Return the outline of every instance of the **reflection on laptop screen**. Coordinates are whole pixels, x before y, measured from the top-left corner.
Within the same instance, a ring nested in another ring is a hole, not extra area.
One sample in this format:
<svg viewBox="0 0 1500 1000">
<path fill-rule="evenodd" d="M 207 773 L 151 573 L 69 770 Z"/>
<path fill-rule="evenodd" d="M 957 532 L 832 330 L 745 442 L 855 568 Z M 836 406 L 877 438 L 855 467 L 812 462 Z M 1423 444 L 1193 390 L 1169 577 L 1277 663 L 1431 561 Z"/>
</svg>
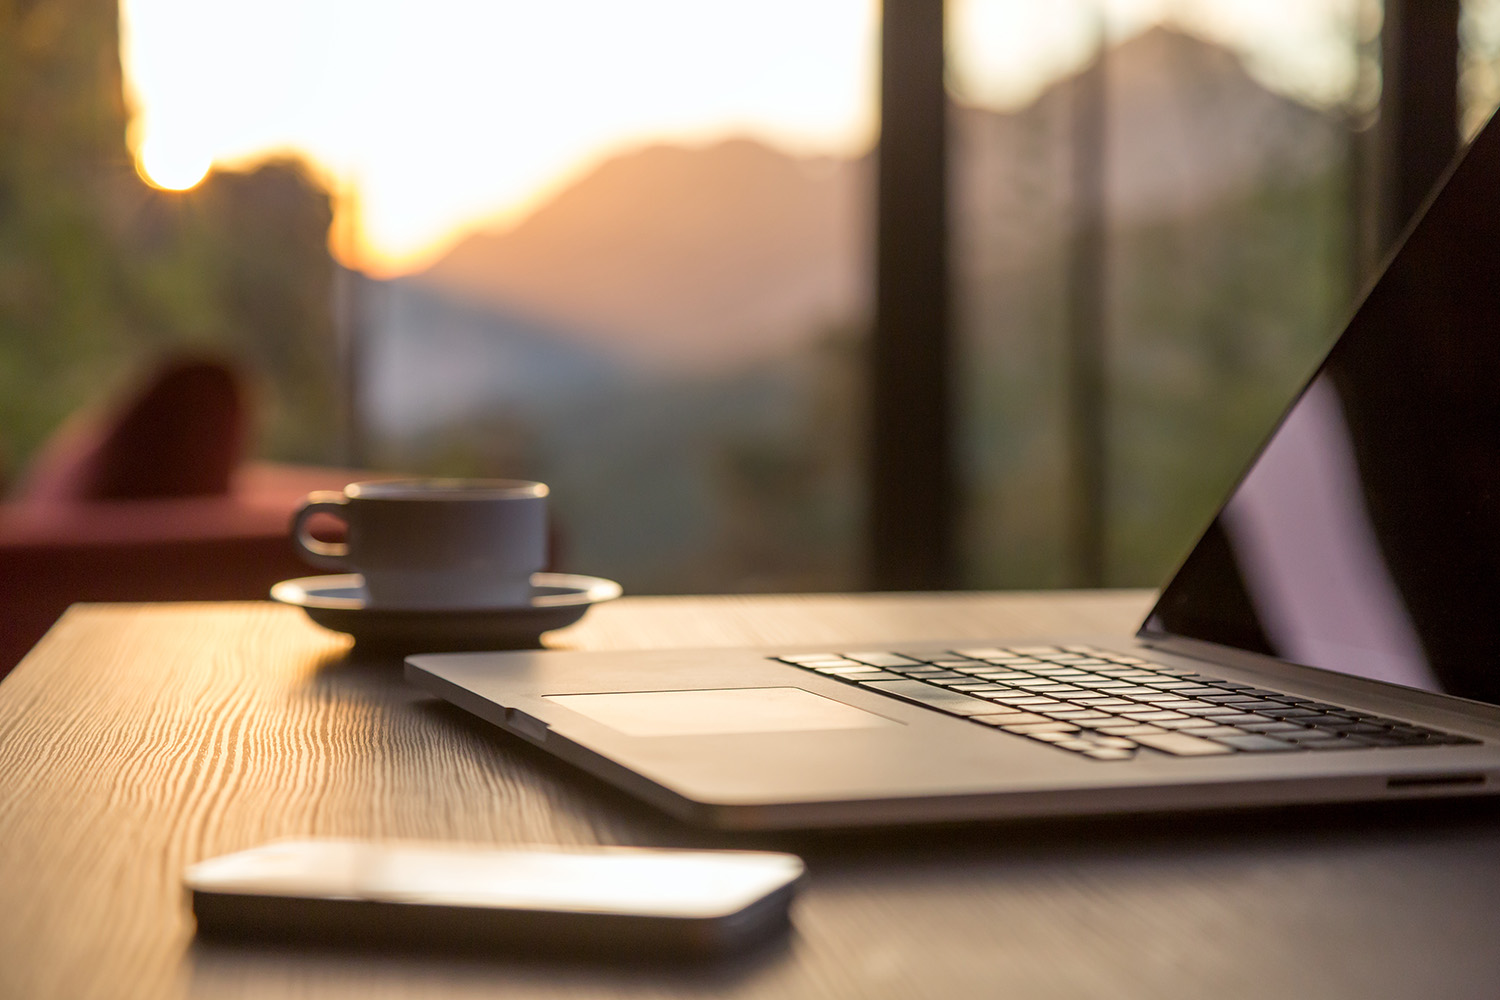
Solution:
<svg viewBox="0 0 1500 1000">
<path fill-rule="evenodd" d="M 1141 634 L 1175 634 L 1267 654 L 1313 666 L 1500 704 L 1500 264 L 1500 128 L 1493 120 L 1478 136 L 1356 314 L 1341 338 L 1159 600 Z"/>
</svg>

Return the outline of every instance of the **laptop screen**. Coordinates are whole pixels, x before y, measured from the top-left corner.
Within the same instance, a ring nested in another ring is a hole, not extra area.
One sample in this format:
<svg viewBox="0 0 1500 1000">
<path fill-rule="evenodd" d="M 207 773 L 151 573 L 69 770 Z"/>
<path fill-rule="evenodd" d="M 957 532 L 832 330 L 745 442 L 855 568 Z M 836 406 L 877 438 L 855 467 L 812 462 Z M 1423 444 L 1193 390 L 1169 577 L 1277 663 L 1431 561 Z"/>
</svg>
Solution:
<svg viewBox="0 0 1500 1000">
<path fill-rule="evenodd" d="M 1158 601 L 1141 634 L 1181 636 L 1272 655 L 1302 664 L 1500 704 L 1500 128 L 1493 120 L 1475 139 L 1335 345 Z"/>
</svg>

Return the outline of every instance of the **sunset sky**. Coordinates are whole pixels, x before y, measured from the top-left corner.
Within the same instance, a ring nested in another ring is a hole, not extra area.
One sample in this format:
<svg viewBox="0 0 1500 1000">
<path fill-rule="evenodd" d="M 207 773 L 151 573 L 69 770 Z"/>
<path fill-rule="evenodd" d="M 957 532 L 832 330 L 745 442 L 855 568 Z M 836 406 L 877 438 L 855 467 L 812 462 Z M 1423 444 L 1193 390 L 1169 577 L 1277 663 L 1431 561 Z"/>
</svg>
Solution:
<svg viewBox="0 0 1500 1000">
<path fill-rule="evenodd" d="M 869 0 L 632 0 L 252 0 L 122 0 L 122 54 L 134 120 L 130 137 L 143 173 L 165 187 L 189 186 L 211 165 L 242 166 L 278 152 L 303 157 L 319 171 L 341 199 L 334 243 L 343 260 L 382 276 L 419 269 L 469 229 L 517 220 L 544 198 L 613 153 L 651 142 L 704 143 L 733 134 L 749 134 L 798 153 L 848 155 L 868 149 L 875 135 L 878 4 Z M 1279 90 L 1325 104 L 1343 100 L 1354 74 L 1354 0 L 1104 0 L 1109 35 L 1121 38 L 1163 19 L 1235 47 L 1262 81 Z M 1015 107 L 1087 59 L 1101 15 L 1098 4 L 1078 0 L 949 0 L 951 84 L 961 98 L 998 107 Z"/>
</svg>

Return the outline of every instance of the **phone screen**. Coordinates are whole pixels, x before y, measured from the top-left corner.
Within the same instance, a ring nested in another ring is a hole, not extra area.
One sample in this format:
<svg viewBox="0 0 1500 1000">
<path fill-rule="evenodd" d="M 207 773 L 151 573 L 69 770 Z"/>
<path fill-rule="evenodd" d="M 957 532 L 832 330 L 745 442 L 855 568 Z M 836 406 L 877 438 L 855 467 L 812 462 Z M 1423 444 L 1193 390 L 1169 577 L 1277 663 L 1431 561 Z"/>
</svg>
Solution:
<svg viewBox="0 0 1500 1000">
<path fill-rule="evenodd" d="M 424 844 L 383 844 L 343 840 L 284 841 L 201 862 L 187 870 L 187 885 L 198 892 L 560 912 L 612 914 L 687 919 L 710 919 L 738 912 L 801 877 L 804 865 L 796 856 L 770 852 L 603 848 L 571 850 L 545 849 L 502 849 Z"/>
</svg>

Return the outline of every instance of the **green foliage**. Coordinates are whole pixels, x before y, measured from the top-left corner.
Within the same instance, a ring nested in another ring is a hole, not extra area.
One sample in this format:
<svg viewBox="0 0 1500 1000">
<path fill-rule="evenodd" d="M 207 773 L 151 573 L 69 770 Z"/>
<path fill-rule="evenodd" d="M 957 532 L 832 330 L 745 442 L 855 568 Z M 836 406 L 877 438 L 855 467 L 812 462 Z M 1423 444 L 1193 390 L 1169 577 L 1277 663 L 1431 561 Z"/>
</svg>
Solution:
<svg viewBox="0 0 1500 1000">
<path fill-rule="evenodd" d="M 1124 255 L 1135 267 L 1123 273 L 1115 367 L 1110 563 L 1114 581 L 1132 584 L 1160 584 L 1188 550 L 1292 396 L 1335 337 L 1349 306 L 1350 286 L 1345 172 L 1335 169 L 1299 187 L 1268 186 L 1200 218 L 1190 218 L 1128 234 Z"/>
<path fill-rule="evenodd" d="M 1111 230 L 1108 239 L 1108 418 L 1107 583 L 1145 587 L 1162 583 L 1190 547 L 1286 403 L 1334 337 L 1349 305 L 1346 176 L 1340 166 L 1295 187 L 1273 183 L 1197 213 Z M 986 292 L 983 315 L 1005 317 L 1004 328 L 969 330 L 965 462 L 970 473 L 966 571 L 971 585 L 989 587 L 1063 586 L 1068 552 L 1063 520 L 1068 484 L 1063 459 L 1063 247 L 1041 247 L 1021 270 L 1001 275 Z"/>
<path fill-rule="evenodd" d="M 859 588 L 861 446 L 866 333 L 856 324 L 845 324 L 825 330 L 805 354 L 780 363 L 792 390 L 778 407 L 777 420 L 768 426 L 742 426 L 726 433 L 709 459 L 716 527 L 704 549 L 684 568 L 700 590 L 724 589 L 726 583 L 736 591 L 815 591 Z"/>
<path fill-rule="evenodd" d="M 325 243 L 331 212 L 327 195 L 294 163 L 269 164 L 247 174 L 214 174 L 196 190 L 181 194 L 153 190 L 136 176 L 126 149 L 115 6 L 79 0 L 0 0 L 0 356 L 0 466 L 11 475 L 66 414 L 104 398 L 162 355 L 183 349 L 226 356 L 240 362 L 261 385 L 264 452 L 276 457 L 312 460 L 331 458 L 335 371 L 330 311 L 333 268 Z"/>
</svg>

